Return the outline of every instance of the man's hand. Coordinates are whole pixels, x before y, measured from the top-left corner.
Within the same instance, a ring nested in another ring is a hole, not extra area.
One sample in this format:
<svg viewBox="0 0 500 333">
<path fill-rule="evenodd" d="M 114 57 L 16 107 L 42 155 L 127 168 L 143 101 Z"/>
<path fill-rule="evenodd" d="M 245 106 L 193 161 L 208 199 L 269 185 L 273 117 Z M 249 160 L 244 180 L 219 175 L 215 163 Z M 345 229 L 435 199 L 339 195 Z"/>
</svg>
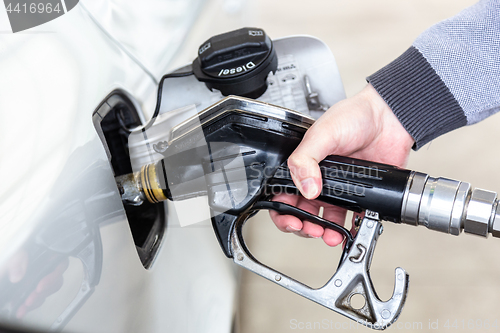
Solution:
<svg viewBox="0 0 500 333">
<path fill-rule="evenodd" d="M 345 222 L 346 210 L 317 201 L 311 201 L 320 195 L 322 184 L 322 179 L 318 163 L 327 156 L 332 154 L 346 156 L 394 165 L 402 167 L 406 165 L 410 150 L 414 143 L 413 139 L 403 127 L 390 108 L 370 84 L 359 93 L 353 97 L 340 102 L 331 107 L 323 116 L 318 119 L 306 133 L 302 141 L 287 161 L 294 182 L 304 197 L 281 194 L 275 196 L 273 200 L 290 204 L 314 214 L 318 214 L 320 206 L 324 206 L 323 217 L 341 225 Z M 332 230 L 326 229 L 309 222 L 303 222 L 294 216 L 283 215 L 270 211 L 271 217 L 278 228 L 285 232 L 293 232 L 301 236 L 317 238 L 322 237 L 325 243 L 331 246 L 335 246 L 341 243 L 343 238 L 340 234 Z"/>
<path fill-rule="evenodd" d="M 57 292 L 63 286 L 63 274 L 69 266 L 69 259 L 63 255 L 54 254 L 52 258 L 57 264 L 55 268 L 37 281 L 36 286 L 33 290 L 29 290 L 30 294 L 26 298 L 18 307 L 15 311 L 16 318 L 20 319 L 24 318 L 27 313 L 39 307 L 43 304 L 47 297 Z M 0 279 L 7 276 L 10 283 L 14 285 L 20 283 L 26 278 L 33 279 L 33 276 L 27 275 L 29 265 L 36 266 L 37 268 L 44 269 L 46 262 L 30 262 L 28 253 L 24 250 L 21 250 L 12 256 L 7 265 L 0 270 Z M 13 300 L 18 300 L 15 298 L 20 296 L 16 294 L 9 294 L 7 291 L 7 295 L 14 296 Z"/>
</svg>

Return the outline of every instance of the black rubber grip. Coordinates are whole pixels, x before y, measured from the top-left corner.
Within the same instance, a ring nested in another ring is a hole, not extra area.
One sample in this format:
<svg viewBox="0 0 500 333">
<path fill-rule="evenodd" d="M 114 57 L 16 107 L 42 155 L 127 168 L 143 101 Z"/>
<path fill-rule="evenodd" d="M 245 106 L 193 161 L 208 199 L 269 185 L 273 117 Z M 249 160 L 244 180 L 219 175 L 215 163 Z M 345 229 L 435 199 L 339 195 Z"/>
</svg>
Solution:
<svg viewBox="0 0 500 333">
<path fill-rule="evenodd" d="M 400 221 L 403 198 L 407 182 L 411 171 L 384 164 L 334 155 L 330 155 L 319 163 L 323 180 L 323 188 L 318 200 L 358 212 L 368 209 L 379 213 L 382 219 L 396 222 Z M 300 194 L 293 182 L 287 165 L 282 165 L 268 184 L 268 193 L 276 194 L 281 193 Z"/>
</svg>

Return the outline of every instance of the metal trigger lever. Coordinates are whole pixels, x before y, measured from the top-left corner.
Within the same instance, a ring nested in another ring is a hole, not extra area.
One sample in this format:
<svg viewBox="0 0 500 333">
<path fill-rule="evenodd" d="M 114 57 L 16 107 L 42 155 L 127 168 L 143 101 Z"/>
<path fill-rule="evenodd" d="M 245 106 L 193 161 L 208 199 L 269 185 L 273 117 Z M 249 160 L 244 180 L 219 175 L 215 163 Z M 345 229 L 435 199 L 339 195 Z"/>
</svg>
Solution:
<svg viewBox="0 0 500 333">
<path fill-rule="evenodd" d="M 357 234 L 350 244 L 346 244 L 338 269 L 330 280 L 322 287 L 314 289 L 279 272 L 261 263 L 250 254 L 242 236 L 242 227 L 250 215 L 247 215 L 236 223 L 231 235 L 231 247 L 235 263 L 285 288 L 373 329 L 382 330 L 386 328 L 396 321 L 402 310 L 407 296 L 409 277 L 405 270 L 399 267 L 395 271 L 395 284 L 393 294 L 389 300 L 384 302 L 379 299 L 374 289 L 369 273 L 370 266 L 377 239 L 381 235 L 383 229 L 377 212 L 366 211 Z M 305 216 L 312 215 L 295 207 L 281 203 L 271 202 L 257 202 L 251 210 L 268 209 L 289 213 L 293 210 L 296 217 L 299 210 Z M 352 298 L 356 295 L 361 295 L 364 299 L 364 304 L 360 306 L 352 305 Z M 320 218 L 316 216 L 316 219 L 306 218 L 315 224 Z M 343 233 L 339 228 L 331 228 Z"/>
</svg>

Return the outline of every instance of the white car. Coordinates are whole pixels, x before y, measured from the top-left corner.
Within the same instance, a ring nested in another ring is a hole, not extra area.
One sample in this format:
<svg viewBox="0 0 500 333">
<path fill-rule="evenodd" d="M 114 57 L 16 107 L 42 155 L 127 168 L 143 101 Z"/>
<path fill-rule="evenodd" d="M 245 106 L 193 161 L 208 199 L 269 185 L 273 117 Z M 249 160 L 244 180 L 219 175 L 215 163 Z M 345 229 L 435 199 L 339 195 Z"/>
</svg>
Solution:
<svg viewBox="0 0 500 333">
<path fill-rule="evenodd" d="M 0 41 L 1 95 L 0 99 L 1 155 L 0 169 L 5 175 L 1 193 L 0 272 L 0 322 L 5 326 L 86 332 L 231 332 L 235 310 L 236 273 L 221 252 L 210 227 L 180 229 L 163 204 L 140 207 L 134 211 L 124 209 L 113 175 L 127 160 L 116 160 L 128 156 L 122 134 L 113 125 L 114 112 L 119 112 L 128 123 L 147 121 L 156 99 L 157 79 L 163 75 L 204 6 L 204 1 L 187 1 L 149 1 L 147 5 L 135 1 L 109 2 L 82 1 L 67 13 L 49 22 L 22 32 L 1 34 Z M 6 12 L 1 10 L 2 30 L 9 29 Z"/>
<path fill-rule="evenodd" d="M 0 60 L 0 173 L 2 177 L 0 215 L 0 325 L 22 329 L 61 330 L 73 332 L 230 332 L 235 328 L 237 269 L 223 254 L 210 224 L 202 222 L 183 228 L 178 219 L 182 212 L 171 204 L 123 205 L 114 177 L 132 172 L 141 163 L 143 142 L 129 142 L 123 127 L 135 127 L 148 122 L 155 104 L 158 80 L 176 62 L 175 54 L 189 34 L 204 4 L 202 0 L 143 2 L 134 1 L 108 2 L 81 1 L 60 17 L 22 32 L 2 34 Z M 333 57 L 324 44 L 313 38 L 300 37 L 291 41 L 277 41 L 279 63 L 285 70 L 290 63 L 300 64 L 301 74 L 321 77 L 321 84 L 313 85 L 328 106 L 345 97 Z M 292 98 L 270 91 L 261 99 L 308 112 L 306 88 L 298 71 L 282 73 L 282 86 Z M 198 95 L 186 92 L 175 93 L 176 83 L 172 80 L 164 88 L 174 93 L 163 98 L 162 112 L 195 104 L 195 112 L 223 97 L 217 92 L 206 91 Z M 322 68 L 307 65 L 307 55 L 298 53 L 307 48 L 318 50 L 327 57 Z M 6 12 L 0 11 L 1 29 L 10 30 Z M 192 205 L 188 214 L 197 214 L 198 207 Z M 169 129 L 180 120 L 165 121 Z M 236 15 L 231 11 L 217 15 Z"/>
</svg>

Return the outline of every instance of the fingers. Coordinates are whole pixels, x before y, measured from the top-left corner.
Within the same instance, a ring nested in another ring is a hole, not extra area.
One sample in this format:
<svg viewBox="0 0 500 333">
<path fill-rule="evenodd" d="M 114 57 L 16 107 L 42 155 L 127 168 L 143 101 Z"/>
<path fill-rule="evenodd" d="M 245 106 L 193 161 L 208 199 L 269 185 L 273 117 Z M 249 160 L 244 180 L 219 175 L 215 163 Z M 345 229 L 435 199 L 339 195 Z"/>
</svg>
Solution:
<svg viewBox="0 0 500 333">
<path fill-rule="evenodd" d="M 26 299 L 24 303 L 17 309 L 16 313 L 16 317 L 20 319 L 24 317 L 26 313 L 42 305 L 47 297 L 55 293 L 62 287 L 63 283 L 63 274 L 69 265 L 69 260 L 66 258 L 61 258 L 61 262 L 57 266 L 52 272 L 48 274 L 40 280 L 36 287 Z"/>
<path fill-rule="evenodd" d="M 288 159 L 288 165 L 293 181 L 303 196 L 308 199 L 315 199 L 320 194 L 322 185 L 322 179 L 320 169 L 317 162 L 313 157 L 296 150 Z"/>
<path fill-rule="evenodd" d="M 270 211 L 270 215 L 274 223 L 275 223 L 279 230 L 286 232 L 292 232 L 300 236 L 310 238 L 320 238 L 323 234 L 324 231 L 322 227 L 307 221 L 302 221 L 297 217 L 289 215 L 281 215 L 274 211 Z M 307 200 L 299 196 L 283 194 L 274 196 L 273 201 L 279 201 L 296 207 L 312 214 L 317 215 L 319 210 L 319 206 L 316 202 Z"/>
<path fill-rule="evenodd" d="M 324 228 L 308 221 L 304 221 L 302 230 L 298 234 L 303 237 L 312 238 L 318 238 L 322 237 L 324 232 Z M 318 202 L 312 201 L 307 200 L 301 197 L 298 198 L 297 208 L 301 209 L 314 215 L 318 215 L 319 210 L 319 206 Z"/>
<path fill-rule="evenodd" d="M 337 232 L 333 230 L 329 229 L 325 229 L 323 236 L 323 240 L 328 246 L 333 247 L 334 247 L 342 243 L 344 239 L 344 236 Z"/>
<path fill-rule="evenodd" d="M 334 151 L 342 140 L 342 133 L 337 130 L 338 122 L 338 113 L 336 110 L 340 107 L 336 106 L 327 111 L 321 118 L 317 120 L 307 132 L 299 145 L 288 159 L 288 165 L 294 182 L 304 197 L 308 199 L 314 199 L 320 194 L 322 185 L 322 179 L 320 170 L 318 163 Z"/>
<path fill-rule="evenodd" d="M 44 292 L 50 294 L 54 293 L 59 290 L 62 285 L 63 280 L 62 278 L 63 274 L 69 265 L 69 261 L 67 258 L 63 258 L 62 262 L 58 264 L 54 271 L 45 276 L 38 284 L 36 290 L 37 293 L 42 293 Z"/>
<path fill-rule="evenodd" d="M 271 218 L 279 230 L 285 232 L 297 232 L 301 230 L 303 226 L 302 221 L 296 217 L 288 215 L 282 215 L 274 211 L 270 211 Z M 275 197 L 271 200 L 285 203 L 294 206 L 298 203 L 299 196 L 283 194 L 279 194 L 274 196 Z"/>
<path fill-rule="evenodd" d="M 324 207 L 323 218 L 343 226 L 345 223 L 345 221 L 347 210 L 334 206 L 328 205 Z M 326 229 L 323 235 L 323 239 L 326 244 L 333 247 L 338 245 L 343 242 L 344 236 L 339 233 L 335 231 L 330 229 Z"/>
<path fill-rule="evenodd" d="M 308 238 L 318 238 L 322 237 L 325 243 L 330 246 L 336 246 L 343 242 L 344 236 L 333 230 L 327 229 L 308 221 L 302 221 L 297 217 L 289 215 L 281 215 L 274 211 L 270 211 L 270 215 L 277 228 L 284 232 L 294 233 L 297 235 Z M 337 224 L 344 225 L 346 210 L 338 207 L 318 202 L 319 201 L 311 201 L 298 196 L 283 194 L 274 196 L 273 201 L 277 201 L 289 204 L 315 215 L 318 215 L 320 206 L 324 207 L 323 219 L 324 218 Z"/>
<path fill-rule="evenodd" d="M 328 155 L 327 153 L 319 152 L 311 147 L 313 145 L 311 141 L 307 139 L 308 135 L 306 135 L 301 143 L 294 152 L 288 159 L 288 165 L 293 181 L 303 196 L 308 199 L 315 199 L 320 194 L 322 186 L 322 178 L 318 162 Z M 308 137 L 315 136 L 314 133 Z"/>
</svg>

